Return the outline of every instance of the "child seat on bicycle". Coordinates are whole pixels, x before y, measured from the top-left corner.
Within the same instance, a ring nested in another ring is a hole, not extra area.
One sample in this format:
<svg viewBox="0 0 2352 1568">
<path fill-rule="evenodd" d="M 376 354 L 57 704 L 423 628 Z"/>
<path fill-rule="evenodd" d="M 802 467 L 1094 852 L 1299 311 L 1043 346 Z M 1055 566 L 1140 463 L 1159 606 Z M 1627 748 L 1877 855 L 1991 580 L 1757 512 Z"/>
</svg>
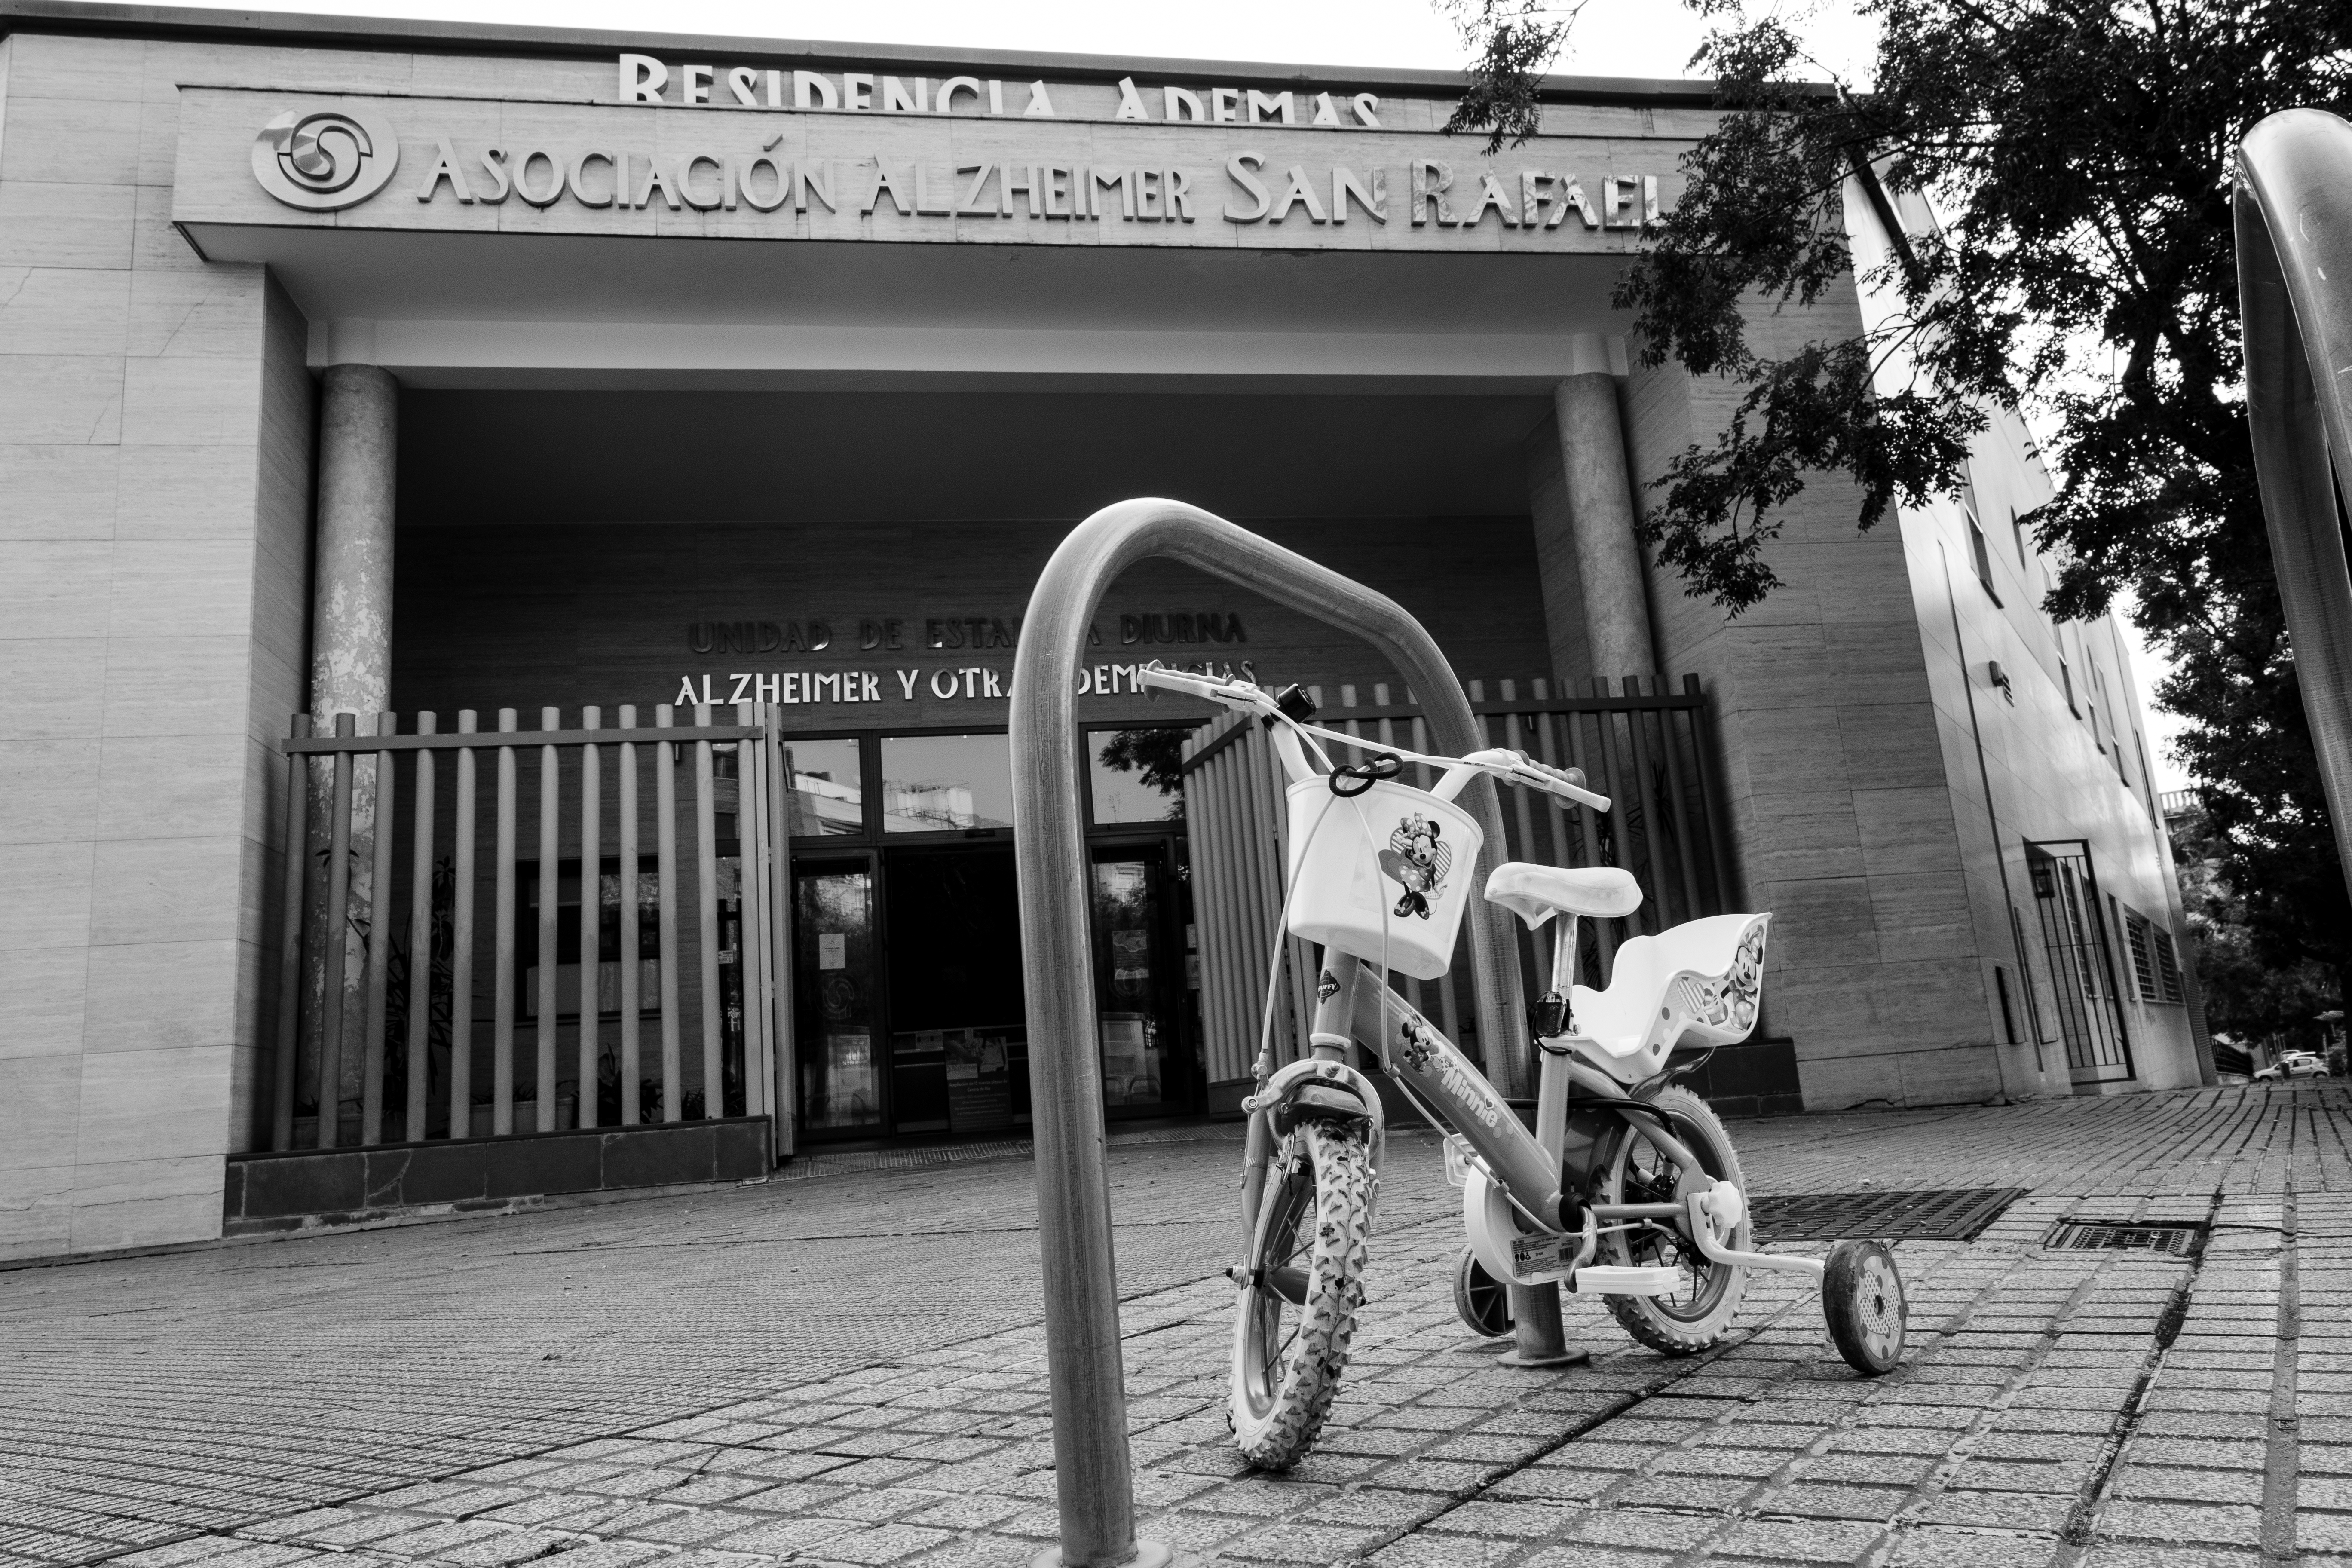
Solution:
<svg viewBox="0 0 2352 1568">
<path fill-rule="evenodd" d="M 1570 1049 L 1613 1078 L 1632 1086 L 1656 1075 L 1677 1048 L 1732 1046 L 1747 1039 L 1757 1021 L 1766 937 L 1771 917 L 1769 913 L 1729 914 L 1692 921 L 1656 935 L 1635 936 L 1617 946 L 1610 984 L 1604 989 L 1571 985 L 1569 1033 L 1544 1043 L 1552 1049 Z M 1639 908 L 1643 897 L 1632 873 L 1614 868 L 1565 868 L 1507 861 L 1490 874 L 1485 896 L 1536 928 L 1558 913 L 1595 918 L 1623 918 Z"/>
</svg>

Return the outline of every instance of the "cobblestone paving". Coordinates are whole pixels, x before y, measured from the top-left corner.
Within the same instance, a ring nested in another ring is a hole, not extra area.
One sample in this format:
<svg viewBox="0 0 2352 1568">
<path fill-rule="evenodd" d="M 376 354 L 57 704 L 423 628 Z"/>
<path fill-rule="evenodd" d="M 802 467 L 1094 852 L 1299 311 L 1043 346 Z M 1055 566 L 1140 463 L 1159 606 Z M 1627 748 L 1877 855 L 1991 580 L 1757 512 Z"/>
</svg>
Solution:
<svg viewBox="0 0 2352 1568">
<path fill-rule="evenodd" d="M 1903 1243 L 1914 1333 L 1906 1366 L 1886 1380 L 1859 1380 L 1829 1350 L 1811 1296 L 1774 1278 L 1753 1284 L 1737 1330 L 1711 1353 L 1676 1362 L 1633 1346 L 1594 1306 L 1570 1299 L 1570 1335 L 1597 1352 L 1590 1368 L 1516 1372 L 1458 1325 L 1449 1298 L 1460 1226 L 1428 1137 L 1393 1137 L 1358 1352 L 1319 1451 L 1286 1479 L 1244 1472 L 1222 1421 L 1236 1147 L 1222 1135 L 1113 1147 L 1126 1362 L 1142 1531 L 1204 1563 L 1554 1568 L 1715 1563 L 2252 1567 L 2287 1561 L 2352 1567 L 2352 1099 L 2341 1085 L 2306 1084 L 2024 1106 L 1733 1123 L 1759 1194 L 2015 1184 L 2032 1192 L 1973 1243 Z M 0 1566 L 112 1561 L 145 1568 L 503 1566 L 559 1554 L 571 1568 L 761 1568 L 778 1563 L 1025 1564 L 1055 1527 L 1029 1166 L 999 1149 L 992 1159 L 850 1170 L 724 1193 L 0 1273 Z M 2049 1226 L 2066 1217 L 2210 1222 L 2211 1239 L 2196 1258 L 2044 1251 Z"/>
</svg>

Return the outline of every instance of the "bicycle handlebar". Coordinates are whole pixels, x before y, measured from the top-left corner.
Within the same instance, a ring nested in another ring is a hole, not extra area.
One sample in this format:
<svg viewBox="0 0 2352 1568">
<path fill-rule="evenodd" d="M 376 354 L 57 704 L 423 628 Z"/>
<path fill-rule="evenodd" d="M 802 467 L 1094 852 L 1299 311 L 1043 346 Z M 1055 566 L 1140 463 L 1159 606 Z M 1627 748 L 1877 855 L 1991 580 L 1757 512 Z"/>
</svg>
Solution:
<svg viewBox="0 0 2352 1568">
<path fill-rule="evenodd" d="M 1444 767 L 1470 766 L 1510 784 L 1539 790 L 1604 813 L 1611 809 L 1611 799 L 1587 789 L 1581 770 L 1559 768 L 1535 759 L 1524 752 L 1496 748 L 1457 758 L 1409 756 Z M 1197 697 L 1239 711 L 1251 712 L 1295 722 L 1282 714 L 1273 696 L 1252 682 L 1220 679 L 1167 668 L 1155 661 L 1139 668 L 1136 678 L 1139 684 Z M 1349 736 L 1301 725 L 1298 730 L 1362 750 L 1393 752 L 1398 748 L 1380 746 Z"/>
</svg>

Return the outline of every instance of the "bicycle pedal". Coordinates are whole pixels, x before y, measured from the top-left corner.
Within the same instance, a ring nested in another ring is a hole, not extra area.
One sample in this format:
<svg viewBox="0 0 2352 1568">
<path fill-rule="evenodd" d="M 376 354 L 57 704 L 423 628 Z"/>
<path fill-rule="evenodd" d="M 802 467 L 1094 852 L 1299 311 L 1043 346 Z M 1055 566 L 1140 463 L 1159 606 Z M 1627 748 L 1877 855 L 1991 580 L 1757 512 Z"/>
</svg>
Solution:
<svg viewBox="0 0 2352 1568">
<path fill-rule="evenodd" d="M 1572 1289 L 1579 1295 L 1610 1295 L 1651 1297 L 1674 1293 L 1684 1286 L 1679 1268 L 1664 1266 L 1641 1267 L 1589 1266 L 1576 1271 Z"/>
</svg>

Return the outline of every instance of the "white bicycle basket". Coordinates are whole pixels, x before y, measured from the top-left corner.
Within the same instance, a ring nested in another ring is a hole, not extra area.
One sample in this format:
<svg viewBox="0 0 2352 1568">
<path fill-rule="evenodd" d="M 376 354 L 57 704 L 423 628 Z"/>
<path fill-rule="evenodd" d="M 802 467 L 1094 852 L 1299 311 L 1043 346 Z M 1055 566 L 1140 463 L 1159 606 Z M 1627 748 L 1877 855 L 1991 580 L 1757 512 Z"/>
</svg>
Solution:
<svg viewBox="0 0 2352 1568">
<path fill-rule="evenodd" d="M 1421 790 L 1377 781 L 1361 795 L 1334 798 L 1323 778 L 1288 785 L 1289 875 L 1293 889 L 1287 929 L 1296 935 L 1423 980 L 1441 976 L 1451 964 L 1458 927 L 1469 898 L 1483 833 L 1467 811 Z"/>
</svg>

